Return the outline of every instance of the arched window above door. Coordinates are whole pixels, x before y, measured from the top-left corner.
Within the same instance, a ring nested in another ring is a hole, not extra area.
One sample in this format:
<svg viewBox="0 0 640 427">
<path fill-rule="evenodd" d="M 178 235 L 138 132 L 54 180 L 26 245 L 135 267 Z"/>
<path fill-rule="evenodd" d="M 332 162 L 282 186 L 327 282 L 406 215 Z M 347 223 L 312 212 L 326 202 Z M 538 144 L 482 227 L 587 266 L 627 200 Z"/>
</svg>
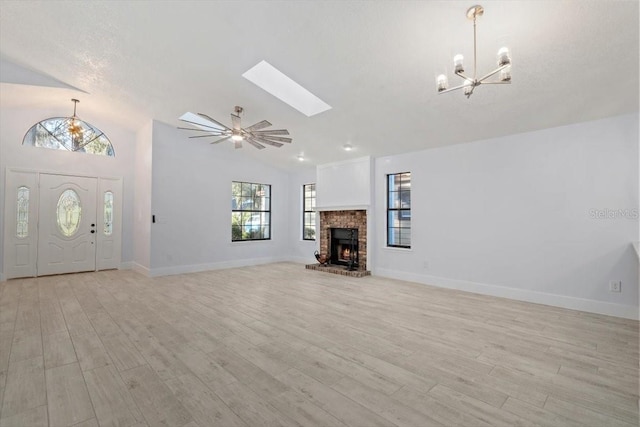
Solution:
<svg viewBox="0 0 640 427">
<path fill-rule="evenodd" d="M 74 116 L 72 117 L 55 117 L 46 119 L 39 122 L 34 125 L 28 130 L 23 139 L 23 145 L 53 149 L 88 153 L 113 157 L 115 157 L 115 151 L 108 137 L 101 131 L 88 123 L 81 120 Z"/>
</svg>

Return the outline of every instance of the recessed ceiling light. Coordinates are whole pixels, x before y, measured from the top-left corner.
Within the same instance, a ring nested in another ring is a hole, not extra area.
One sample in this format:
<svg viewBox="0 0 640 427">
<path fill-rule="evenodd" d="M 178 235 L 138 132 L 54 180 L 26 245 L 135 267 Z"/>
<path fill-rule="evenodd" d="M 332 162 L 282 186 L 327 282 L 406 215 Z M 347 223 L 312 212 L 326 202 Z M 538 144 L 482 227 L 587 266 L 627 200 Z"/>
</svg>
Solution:
<svg viewBox="0 0 640 427">
<path fill-rule="evenodd" d="M 297 157 L 298 161 L 302 162 L 302 161 L 306 160 L 305 159 L 303 155 L 298 155 Z"/>
<path fill-rule="evenodd" d="M 350 144 L 344 144 L 343 147 L 344 150 L 347 151 L 351 151 L 353 150 L 353 146 Z"/>
<path fill-rule="evenodd" d="M 259 63 L 241 75 L 266 91 L 309 117 L 333 108 L 264 60 Z"/>
</svg>

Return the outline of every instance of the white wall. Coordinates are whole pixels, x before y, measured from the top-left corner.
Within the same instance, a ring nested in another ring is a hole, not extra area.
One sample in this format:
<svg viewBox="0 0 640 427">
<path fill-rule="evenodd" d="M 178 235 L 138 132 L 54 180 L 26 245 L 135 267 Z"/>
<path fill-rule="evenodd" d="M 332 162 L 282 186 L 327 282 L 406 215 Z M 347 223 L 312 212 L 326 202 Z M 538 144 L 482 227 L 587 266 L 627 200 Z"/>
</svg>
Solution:
<svg viewBox="0 0 640 427">
<path fill-rule="evenodd" d="M 94 176 L 123 177 L 123 223 L 122 258 L 123 262 L 132 261 L 133 255 L 133 178 L 135 147 L 135 138 L 134 133 L 118 125 L 90 115 L 83 115 L 82 119 L 99 128 L 109 137 L 115 149 L 116 157 L 109 157 L 38 148 L 22 145 L 24 134 L 36 123 L 44 119 L 61 115 L 58 109 L 42 108 L 38 109 L 2 108 L 0 112 L 0 220 L 3 220 L 6 168 L 13 168 L 58 173 Z M 0 264 L 4 258 L 2 246 L 0 244 Z M 4 239 L 2 228 L 0 226 L 0 242 Z M 2 266 L 0 273 L 5 270 Z"/>
<path fill-rule="evenodd" d="M 317 170 L 317 179 L 316 192 L 317 196 L 316 205 L 319 210 L 367 209 L 371 203 L 372 175 L 372 160 L 370 156 L 353 159 L 328 164 L 318 165 Z"/>
<path fill-rule="evenodd" d="M 377 158 L 375 164 L 375 231 L 378 236 L 385 236 L 385 174 L 407 171 L 412 172 L 412 249 L 405 251 L 383 248 L 384 240 L 380 238 L 374 253 L 375 274 L 507 297 L 627 317 L 638 317 L 638 261 L 631 244 L 638 235 L 638 218 L 594 219 L 592 209 L 638 209 L 638 114 L 632 114 L 613 118 L 396 156 Z M 622 293 L 611 293 L 607 287 L 611 280 L 622 280 Z"/>
<path fill-rule="evenodd" d="M 293 173 L 289 176 L 289 198 L 290 204 L 289 211 L 291 212 L 290 221 L 290 238 L 288 256 L 289 260 L 296 262 L 308 264 L 316 262 L 313 252 L 319 248 L 318 241 L 303 240 L 302 236 L 303 220 L 302 216 L 303 204 L 303 196 L 302 191 L 303 185 L 308 184 L 316 183 L 316 168 L 313 167 L 306 170 Z M 316 219 L 316 225 L 319 221 L 319 215 Z"/>
<path fill-rule="evenodd" d="M 140 273 L 148 275 L 151 267 L 151 223 L 152 167 L 153 121 L 149 120 L 136 134 L 135 169 L 135 203 L 133 209 L 134 215 L 134 226 L 133 235 L 134 251 L 133 268 Z"/>
<path fill-rule="evenodd" d="M 189 139 L 187 133 L 160 122 L 153 122 L 153 171 L 152 214 L 156 215 L 156 223 L 151 226 L 151 275 L 157 275 L 206 270 L 286 260 L 291 233 L 288 173 L 250 159 L 245 150 L 254 150 L 250 145 L 236 151 L 231 144 L 210 145 L 207 140 Z M 272 211 L 271 240 L 248 242 L 231 242 L 231 181 L 240 181 L 270 184 L 272 193 Z"/>
</svg>

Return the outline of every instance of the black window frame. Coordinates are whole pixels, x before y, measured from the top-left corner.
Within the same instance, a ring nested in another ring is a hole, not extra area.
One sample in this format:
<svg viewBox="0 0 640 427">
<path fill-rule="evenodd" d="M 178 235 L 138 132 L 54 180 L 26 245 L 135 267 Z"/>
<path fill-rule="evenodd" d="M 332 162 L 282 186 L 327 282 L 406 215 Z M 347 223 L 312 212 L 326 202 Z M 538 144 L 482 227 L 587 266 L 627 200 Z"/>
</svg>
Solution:
<svg viewBox="0 0 640 427">
<path fill-rule="evenodd" d="M 411 235 L 411 181 L 411 172 L 407 171 L 397 173 L 387 174 L 387 193 L 386 208 L 387 214 L 386 241 L 387 247 L 395 248 L 410 249 L 411 247 L 411 239 L 409 236 L 409 244 L 402 244 L 401 234 L 399 234 L 399 240 L 400 244 L 395 244 L 391 242 L 391 235 L 390 231 L 393 229 L 399 231 L 405 229 L 409 229 L 409 235 Z M 409 188 L 403 187 L 404 180 L 400 179 L 399 191 L 392 190 L 390 182 L 391 182 L 391 177 L 399 177 L 409 174 Z M 402 207 L 402 195 L 398 195 L 397 200 L 400 200 L 400 207 L 391 207 L 391 197 L 392 193 L 406 193 L 408 196 L 408 206 Z M 409 221 L 409 227 L 395 227 L 390 224 L 390 217 L 392 212 L 398 212 L 398 217 L 402 220 Z"/>
<path fill-rule="evenodd" d="M 315 205 L 316 195 L 316 183 L 310 183 L 308 184 L 303 184 L 302 189 L 303 206 L 302 213 L 302 239 L 306 241 L 316 241 L 315 228 L 315 220 L 313 221 L 314 225 L 313 230 L 313 238 L 308 238 L 306 230 L 307 230 L 307 218 L 316 213 L 315 206 L 308 209 L 307 202 L 307 186 L 314 186 L 310 191 L 314 194 L 308 199 L 313 199 L 313 205 Z"/>
<path fill-rule="evenodd" d="M 232 181 L 232 200 L 231 231 L 231 241 L 235 242 L 258 241 L 271 240 L 272 235 L 271 230 L 272 217 L 271 206 L 271 202 L 273 195 L 272 190 L 272 186 L 268 184 L 240 181 Z M 241 224 L 234 224 L 234 213 L 249 213 L 251 217 L 257 214 L 261 215 L 259 225 L 262 236 L 264 236 L 264 232 L 262 232 L 262 226 L 268 226 L 268 237 L 248 237 L 243 237 L 243 228 L 247 227 L 247 223 Z M 243 192 L 244 186 L 260 186 L 268 188 L 268 196 L 257 196 L 254 194 L 245 195 Z M 257 197 L 266 197 L 268 205 L 265 209 L 257 209 L 253 206 L 251 209 L 242 206 L 243 203 L 253 201 L 254 204 Z M 240 199 L 241 206 L 237 207 L 236 200 L 233 191 L 234 184 L 240 184 L 241 188 Z M 268 224 L 262 223 L 262 214 L 268 214 Z M 240 238 L 236 238 L 239 230 Z"/>
</svg>

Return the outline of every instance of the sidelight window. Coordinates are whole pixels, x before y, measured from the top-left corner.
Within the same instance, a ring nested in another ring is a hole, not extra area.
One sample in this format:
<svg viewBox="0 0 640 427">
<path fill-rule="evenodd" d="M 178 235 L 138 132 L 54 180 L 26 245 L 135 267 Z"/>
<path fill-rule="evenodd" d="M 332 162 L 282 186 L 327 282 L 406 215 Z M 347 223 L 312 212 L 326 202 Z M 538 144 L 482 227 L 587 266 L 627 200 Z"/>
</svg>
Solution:
<svg viewBox="0 0 640 427">
<path fill-rule="evenodd" d="M 29 205 L 29 199 L 30 191 L 28 187 L 22 186 L 18 188 L 17 195 L 17 204 L 16 221 L 17 225 L 16 236 L 19 238 L 24 238 L 28 237 Z"/>
</svg>

